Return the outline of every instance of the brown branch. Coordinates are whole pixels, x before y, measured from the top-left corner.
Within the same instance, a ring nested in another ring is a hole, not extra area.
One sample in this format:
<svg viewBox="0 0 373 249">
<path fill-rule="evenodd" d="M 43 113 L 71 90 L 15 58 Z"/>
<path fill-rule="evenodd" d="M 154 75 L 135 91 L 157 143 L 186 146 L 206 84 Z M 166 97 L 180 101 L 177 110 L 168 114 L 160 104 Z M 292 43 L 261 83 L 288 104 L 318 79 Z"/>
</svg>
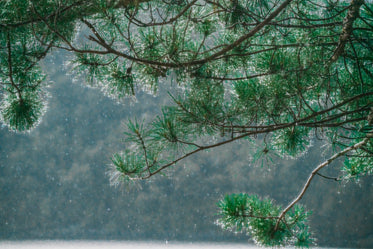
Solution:
<svg viewBox="0 0 373 249">
<path fill-rule="evenodd" d="M 357 113 L 363 111 L 369 111 L 372 104 L 372 102 L 369 102 L 369 103 L 361 107 L 350 111 L 346 111 L 336 114 L 332 115 L 328 115 L 327 118 L 317 121 L 309 122 L 311 123 L 299 123 L 297 124 L 301 126 L 316 127 L 324 127 L 324 124 L 328 124 L 328 127 L 331 127 L 329 126 L 334 124 L 329 122 L 333 121 L 344 116 L 346 116 Z M 349 120 L 344 120 L 344 121 L 340 123 L 343 123 L 354 122 Z M 359 120 L 360 120 L 360 118 L 356 118 Z M 356 119 L 351 119 L 354 120 Z M 334 123 L 337 124 L 339 123 Z"/>
<path fill-rule="evenodd" d="M 147 170 L 149 175 L 151 175 L 150 169 L 150 165 L 148 161 L 147 151 L 144 140 L 143 139 L 139 131 L 137 130 L 136 129 L 136 134 L 140 141 L 142 146 L 143 152 L 144 150 L 144 155 L 146 164 L 146 168 Z"/>
<path fill-rule="evenodd" d="M 8 74 L 11 85 L 16 89 L 19 99 L 21 103 L 23 102 L 22 93 L 21 95 L 21 90 L 14 81 L 13 76 L 12 58 L 11 45 L 10 33 L 8 31 L 7 36 L 7 41 L 8 59 Z"/>
<path fill-rule="evenodd" d="M 280 14 L 282 10 L 286 8 L 293 0 L 286 0 L 274 11 L 264 20 L 256 26 L 246 34 L 242 36 L 234 42 L 228 45 L 222 49 L 218 52 L 207 57 L 199 60 L 189 61 L 177 63 L 163 62 L 159 61 L 155 61 L 139 58 L 134 57 L 116 50 L 106 43 L 101 41 L 102 38 L 95 34 L 100 41 L 99 44 L 107 50 L 107 53 L 112 53 L 135 62 L 142 63 L 148 65 L 152 65 L 164 67 L 177 68 L 188 66 L 192 66 L 199 65 L 206 63 L 215 59 L 222 55 L 223 55 L 236 47 L 246 40 L 250 38 L 256 34 L 271 21 Z M 76 50 L 76 52 L 81 52 L 83 51 Z"/>
<path fill-rule="evenodd" d="M 318 171 L 325 167 L 331 163 L 335 160 L 353 150 L 356 150 L 363 146 L 369 141 L 370 137 L 366 138 L 360 142 L 353 145 L 335 154 L 327 160 L 315 168 L 311 173 L 303 188 L 297 197 L 282 211 L 279 217 L 274 230 L 276 231 L 278 228 L 280 222 L 284 217 L 285 215 L 296 203 L 300 201 L 306 192 L 309 187 L 312 180 L 313 180 L 314 176 L 318 174 Z"/>
<path fill-rule="evenodd" d="M 68 47 L 57 47 L 69 51 L 73 51 L 79 53 L 108 54 L 110 53 L 141 64 L 173 68 L 178 68 L 187 66 L 191 66 L 200 65 L 213 60 L 217 59 L 239 45 L 243 42 L 256 34 L 277 16 L 279 15 L 281 11 L 287 7 L 293 0 L 286 0 L 274 11 L 265 19 L 246 34 L 242 36 L 234 42 L 226 46 L 219 51 L 203 59 L 183 62 L 165 62 L 140 58 L 118 51 L 111 47 L 99 34 L 94 32 L 92 29 L 93 25 L 90 26 L 89 23 L 85 22 L 86 25 L 89 26 L 94 33 L 98 40 L 92 39 L 96 42 L 101 46 L 106 49 L 106 51 L 100 50 L 85 50 L 79 49 L 75 47 L 59 32 L 50 25 L 47 21 L 46 17 L 42 17 L 42 15 L 36 11 L 34 4 L 32 7 L 34 12 L 37 16 L 39 20 L 45 23 L 49 29 L 57 35 Z M 123 0 L 114 7 L 123 7 L 131 1 Z M 147 0 L 139 0 L 134 2 L 137 3 L 144 2 Z"/>
<path fill-rule="evenodd" d="M 201 146 L 194 150 L 188 153 L 187 153 L 180 157 L 162 166 L 156 170 L 151 173 L 151 175 L 140 178 L 143 179 L 147 179 L 156 174 L 171 166 L 184 159 L 188 157 L 201 151 L 221 146 L 232 142 L 243 138 L 251 135 L 267 133 L 276 130 L 290 127 L 294 125 L 294 123 L 291 123 L 287 124 L 270 129 L 266 129 L 259 131 L 251 131 L 243 134 L 239 136 L 210 145 L 205 146 Z"/>
<path fill-rule="evenodd" d="M 220 51 L 206 58 L 195 62 L 190 65 L 202 64 L 206 62 L 210 61 L 221 55 L 222 55 L 236 47 L 246 40 L 253 36 L 257 33 L 270 22 L 277 16 L 282 12 L 282 10 L 286 8 L 292 1 L 293 0 L 286 0 L 274 11 L 264 20 L 260 23 L 248 33 L 247 34 L 242 36 L 234 42 L 229 45 Z"/>
<path fill-rule="evenodd" d="M 279 27 L 290 28 L 294 28 L 299 29 L 297 28 L 304 29 L 312 29 L 326 27 L 333 27 L 342 25 L 342 22 L 325 23 L 319 24 L 299 25 L 301 24 L 283 24 L 279 22 L 272 22 L 267 24 L 270 26 Z M 241 23 L 245 26 L 253 26 L 256 24 L 254 23 L 243 23 L 245 22 Z"/>
<path fill-rule="evenodd" d="M 293 124 L 298 126 L 315 127 L 330 127 L 334 124 L 330 123 L 322 124 L 324 122 L 330 121 L 336 118 L 341 117 L 345 115 L 354 113 L 356 111 L 351 111 L 338 114 L 335 115 L 339 115 L 331 119 L 329 118 L 322 121 L 307 122 L 316 117 L 321 116 L 339 108 L 349 103 L 357 100 L 364 97 L 372 96 L 373 92 L 366 92 L 368 93 L 363 93 L 352 97 L 326 109 L 316 112 L 314 112 L 310 115 L 300 119 L 294 121 Z M 233 125 L 227 126 L 223 124 L 214 124 L 215 126 L 219 126 L 223 128 L 247 129 L 265 129 L 276 128 L 276 127 L 285 125 L 288 123 L 276 123 L 278 124 L 265 125 L 267 126 L 261 125 Z M 343 124 L 348 123 L 348 120 L 341 122 L 337 124 Z M 368 105 L 358 109 L 359 111 L 365 109 Z M 359 117 L 358 120 L 352 120 L 355 121 L 360 121 Z M 197 114 L 192 114 L 195 116 Z M 178 105 L 180 104 L 176 102 Z M 316 125 L 320 123 L 320 125 Z"/>
<path fill-rule="evenodd" d="M 344 51 L 345 46 L 349 39 L 353 31 L 353 24 L 355 20 L 359 17 L 359 11 L 362 4 L 364 4 L 364 0 L 352 0 L 349 9 L 345 18 L 343 22 L 343 28 L 341 34 L 340 33 L 339 43 L 337 47 L 334 51 L 333 55 L 330 60 L 331 63 L 335 62 Z"/>
<path fill-rule="evenodd" d="M 311 173 L 303 188 L 299 194 L 281 213 L 279 217 L 274 230 L 276 231 L 281 221 L 284 217 L 287 212 L 298 202 L 300 201 L 306 192 L 310 185 L 312 180 L 313 180 L 314 176 L 319 174 L 318 172 L 323 168 L 327 166 L 335 160 L 353 150 L 356 150 L 362 147 L 372 138 L 373 138 L 373 131 L 370 131 L 365 138 L 361 141 L 353 145 L 348 147 L 341 151 L 335 154 L 327 160 L 317 166 Z M 367 119 L 370 126 L 373 122 L 373 108 L 371 108 L 371 111 L 368 116 Z"/>
<path fill-rule="evenodd" d="M 36 23 L 55 18 L 62 13 L 66 12 L 77 6 L 84 6 L 85 8 L 84 12 L 80 10 L 79 14 L 82 14 L 82 16 L 89 16 L 97 13 L 97 7 L 96 5 L 92 5 L 88 2 L 90 1 L 81 0 L 77 1 L 70 5 L 68 5 L 51 13 L 43 18 L 38 17 L 33 19 L 22 21 L 15 23 L 5 23 L 7 24 L 0 23 L 0 27 L 6 27 L 15 28 L 26 25 Z M 151 0 L 122 0 L 118 1 L 115 5 L 113 5 L 115 1 L 113 1 L 107 0 L 107 3 L 108 7 L 119 8 L 124 8 L 128 6 L 129 4 L 133 4 L 134 2 L 137 4 L 150 1 Z"/>
<path fill-rule="evenodd" d="M 360 98 L 366 96 L 373 95 L 373 91 L 369 93 L 366 93 L 359 95 L 347 100 L 327 109 L 313 114 L 307 117 L 288 123 L 275 124 L 266 126 L 250 126 L 254 130 L 248 131 L 238 136 L 229 139 L 218 143 L 204 146 L 194 145 L 197 146 L 197 149 L 183 155 L 170 162 L 165 164 L 149 175 L 141 178 L 142 179 L 147 179 L 156 174 L 175 164 L 180 161 L 188 157 L 201 151 L 221 146 L 249 136 L 268 133 L 278 130 L 291 127 L 296 125 L 300 122 L 305 122 L 319 115 L 321 115 L 340 107 L 352 101 Z M 227 128 L 238 128 L 233 126 Z M 241 128 L 248 128 L 243 126 Z M 184 110 L 185 111 L 189 112 L 190 111 Z M 212 125 L 217 125 L 216 123 Z M 190 113 L 194 115 L 196 114 Z"/>
<path fill-rule="evenodd" d="M 20 22 L 16 23 L 2 24 L 0 24 L 0 26 L 5 27 L 10 27 L 14 28 L 19 27 L 25 25 L 31 24 L 44 21 L 42 20 L 45 19 L 49 19 L 54 18 L 59 15 L 59 14 L 67 11 L 76 6 L 83 5 L 81 4 L 86 3 L 86 1 L 78 1 L 74 3 L 62 9 L 63 10 L 58 9 L 54 12 L 43 18 L 38 17 L 38 18 Z"/>
</svg>

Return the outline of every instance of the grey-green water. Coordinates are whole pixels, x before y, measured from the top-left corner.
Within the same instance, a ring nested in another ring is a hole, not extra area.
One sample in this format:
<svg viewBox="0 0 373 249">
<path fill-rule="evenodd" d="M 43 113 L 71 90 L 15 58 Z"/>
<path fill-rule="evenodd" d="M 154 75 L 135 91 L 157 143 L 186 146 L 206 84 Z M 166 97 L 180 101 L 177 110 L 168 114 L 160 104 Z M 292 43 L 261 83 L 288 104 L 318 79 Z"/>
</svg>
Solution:
<svg viewBox="0 0 373 249">
<path fill-rule="evenodd" d="M 184 249 L 188 248 L 195 249 L 226 249 L 230 248 L 239 249 L 243 248 L 248 249 L 253 249 L 258 248 L 247 244 L 218 243 L 183 243 L 163 241 L 163 242 L 156 241 L 150 242 L 117 241 L 24 241 L 20 242 L 10 241 L 5 242 L 0 242 L 0 248 L 5 249 L 73 249 L 77 248 L 82 249 L 103 249 L 101 248 L 110 249 L 138 249 L 142 248 L 157 249 L 163 248 L 176 249 Z"/>
<path fill-rule="evenodd" d="M 259 247 L 246 243 L 232 243 L 202 242 L 194 243 L 190 242 L 164 241 L 92 241 L 78 240 L 74 241 L 52 240 L 46 240 L 42 241 L 35 240 L 31 241 L 0 241 L 0 248 L 3 249 L 103 249 L 140 249 L 144 248 L 149 249 L 165 249 L 163 248 L 172 249 L 260 249 L 258 248 L 266 249 L 263 247 Z M 328 247 L 316 247 L 312 249 L 332 249 Z M 291 247 L 287 247 L 283 249 L 291 249 Z"/>
</svg>

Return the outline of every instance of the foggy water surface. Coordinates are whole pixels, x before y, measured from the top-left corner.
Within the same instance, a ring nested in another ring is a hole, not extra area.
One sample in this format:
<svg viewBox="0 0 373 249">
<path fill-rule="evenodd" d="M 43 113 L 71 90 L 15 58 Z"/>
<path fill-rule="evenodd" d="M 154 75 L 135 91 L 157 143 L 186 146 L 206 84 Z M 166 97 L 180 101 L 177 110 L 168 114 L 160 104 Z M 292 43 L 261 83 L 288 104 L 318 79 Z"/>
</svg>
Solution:
<svg viewBox="0 0 373 249">
<path fill-rule="evenodd" d="M 144 248 L 155 249 L 167 248 L 172 249 L 185 249 L 189 248 L 194 249 L 226 249 L 230 248 L 239 249 L 254 249 L 259 248 L 248 244 L 220 243 L 198 243 L 158 242 L 144 242 L 122 241 L 24 241 L 20 242 L 12 241 L 4 241 L 0 243 L 0 248 L 3 249 L 71 249 L 103 249 L 101 248 L 110 249 L 140 249 Z"/>
</svg>

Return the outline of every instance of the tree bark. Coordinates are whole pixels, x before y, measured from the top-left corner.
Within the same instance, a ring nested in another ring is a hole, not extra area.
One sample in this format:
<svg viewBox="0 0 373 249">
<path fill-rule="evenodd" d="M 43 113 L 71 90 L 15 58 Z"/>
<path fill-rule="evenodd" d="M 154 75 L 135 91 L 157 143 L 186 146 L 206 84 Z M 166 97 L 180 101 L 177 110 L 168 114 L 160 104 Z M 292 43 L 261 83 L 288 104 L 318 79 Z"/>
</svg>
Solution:
<svg viewBox="0 0 373 249">
<path fill-rule="evenodd" d="M 345 46 L 351 35 L 353 31 L 353 24 L 355 20 L 359 17 L 359 11 L 362 4 L 364 4 L 364 0 L 352 0 L 347 14 L 343 22 L 343 27 L 340 36 L 338 45 L 334 52 L 332 57 L 331 58 L 331 63 L 335 62 L 338 58 L 344 51 Z"/>
</svg>

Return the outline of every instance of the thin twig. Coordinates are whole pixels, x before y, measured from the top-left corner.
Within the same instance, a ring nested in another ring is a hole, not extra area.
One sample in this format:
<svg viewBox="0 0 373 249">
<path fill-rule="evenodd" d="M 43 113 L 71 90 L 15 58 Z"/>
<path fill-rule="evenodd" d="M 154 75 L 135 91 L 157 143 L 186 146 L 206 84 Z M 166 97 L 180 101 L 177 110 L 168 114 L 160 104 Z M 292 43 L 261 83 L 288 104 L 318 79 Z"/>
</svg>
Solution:
<svg viewBox="0 0 373 249">
<path fill-rule="evenodd" d="M 326 176 L 318 172 L 316 174 L 321 177 L 329 180 L 340 181 L 342 180 L 338 177 L 332 177 Z"/>
</svg>

